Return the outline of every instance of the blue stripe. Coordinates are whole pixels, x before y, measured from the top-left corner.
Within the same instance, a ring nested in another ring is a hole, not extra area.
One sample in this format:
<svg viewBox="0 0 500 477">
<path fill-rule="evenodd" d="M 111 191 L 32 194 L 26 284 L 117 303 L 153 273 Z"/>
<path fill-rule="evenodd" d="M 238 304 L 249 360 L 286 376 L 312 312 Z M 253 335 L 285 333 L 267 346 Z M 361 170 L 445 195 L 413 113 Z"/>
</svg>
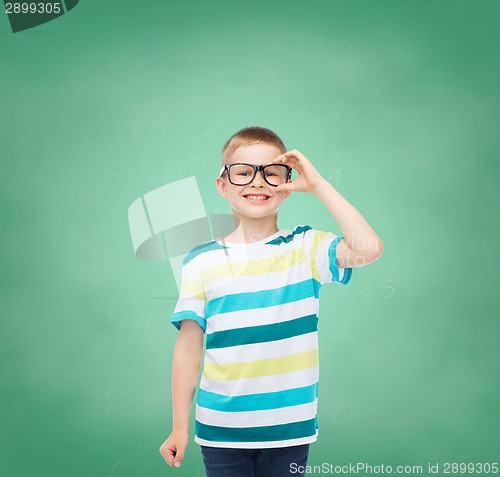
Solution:
<svg viewBox="0 0 500 477">
<path fill-rule="evenodd" d="M 230 442 L 252 442 L 279 441 L 298 438 L 311 436 L 316 434 L 317 424 L 317 417 L 308 420 L 278 425 L 251 427 L 234 428 L 206 425 L 196 420 L 195 425 L 195 433 L 198 437 L 209 441 Z"/>
<path fill-rule="evenodd" d="M 221 331 L 208 334 L 206 341 L 206 349 L 221 348 L 249 344 L 273 341 L 276 341 L 317 331 L 317 326 L 318 318 L 316 314 L 312 314 L 298 318 L 277 323 L 239 328 Z"/>
<path fill-rule="evenodd" d="M 183 266 L 197 256 L 204 252 L 208 252 L 212 250 L 219 250 L 229 248 L 219 244 L 217 241 L 213 240 L 212 241 L 205 243 L 199 245 L 191 249 L 186 255 L 183 260 Z M 297 226 L 292 233 L 286 236 L 280 236 L 266 243 L 266 245 L 279 245 L 282 243 L 288 243 L 294 239 L 294 236 L 303 233 L 312 228 L 305 224 L 304 226 Z"/>
<path fill-rule="evenodd" d="M 180 321 L 187 319 L 191 319 L 197 321 L 202 328 L 205 333 L 206 331 L 206 320 L 198 315 L 193 311 L 187 310 L 182 311 L 174 313 L 170 321 L 179 331 L 180 329 Z"/>
<path fill-rule="evenodd" d="M 339 267 L 336 256 L 336 250 L 338 243 L 345 237 L 341 236 L 337 236 L 332 242 L 329 247 L 328 253 L 329 259 L 329 268 L 332 274 L 332 282 L 340 283 L 344 285 L 348 283 L 351 277 L 352 273 L 352 268 L 344 268 L 344 275 L 342 280 L 340 280 L 340 274 Z"/>
<path fill-rule="evenodd" d="M 315 298 L 319 298 L 319 295 L 322 284 L 313 277 L 312 279 L 313 283 L 314 293 Z"/>
<path fill-rule="evenodd" d="M 311 227 L 307 225 L 303 226 L 297 226 L 292 233 L 286 236 L 282 236 L 278 237 L 271 241 L 266 243 L 266 244 L 275 245 L 279 245 L 282 243 L 288 243 L 294 239 L 294 236 L 303 233 L 308 230 L 312 228 Z"/>
<path fill-rule="evenodd" d="M 199 406 L 211 409 L 216 411 L 231 412 L 252 411 L 274 409 L 305 404 L 312 402 L 318 397 L 318 382 L 312 385 L 285 390 L 279 391 L 238 396 L 228 396 L 207 391 L 199 388 L 198 392 L 197 403 Z"/>
<path fill-rule="evenodd" d="M 270 307 L 296 301 L 313 296 L 319 298 L 319 289 L 315 283 L 311 288 L 311 278 L 300 282 L 273 289 L 225 295 L 225 296 L 209 300 L 206 305 L 206 310 L 205 314 L 207 318 L 220 313 L 225 313 L 250 309 Z"/>
<path fill-rule="evenodd" d="M 226 248 L 219 244 L 215 241 L 205 243 L 201 244 L 191 249 L 183 259 L 183 265 L 184 265 L 193 259 L 197 256 L 205 252 L 208 252 L 212 250 L 217 250 Z"/>
</svg>

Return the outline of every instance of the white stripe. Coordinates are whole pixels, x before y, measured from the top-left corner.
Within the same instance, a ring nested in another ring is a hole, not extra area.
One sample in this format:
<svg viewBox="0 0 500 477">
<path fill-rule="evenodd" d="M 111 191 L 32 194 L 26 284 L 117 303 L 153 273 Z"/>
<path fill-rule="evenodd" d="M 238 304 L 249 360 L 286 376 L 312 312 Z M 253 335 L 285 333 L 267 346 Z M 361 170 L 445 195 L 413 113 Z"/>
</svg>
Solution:
<svg viewBox="0 0 500 477">
<path fill-rule="evenodd" d="M 210 447 L 237 448 L 251 448 L 255 449 L 260 448 L 272 448 L 293 446 L 316 442 L 318 435 L 318 431 L 317 429 L 315 435 L 294 439 L 275 441 L 253 442 L 241 442 L 209 441 L 202 439 L 195 435 L 193 440 L 198 444 Z"/>
<path fill-rule="evenodd" d="M 252 263 L 247 263 L 252 257 L 236 257 L 242 261 L 228 263 L 229 259 L 233 259 L 233 255 L 230 253 L 229 258 L 223 253 L 217 257 L 211 257 L 211 267 L 213 263 L 220 265 L 224 264 L 228 264 L 228 270 L 231 275 L 217 280 L 205 280 L 211 273 L 204 272 L 203 276 L 205 283 L 205 290 L 209 298 L 217 298 L 229 294 L 239 293 L 243 290 L 247 292 L 258 291 L 284 286 L 294 281 L 302 281 L 311 277 L 311 272 L 306 260 L 280 271 L 276 267 L 289 262 L 288 256 L 293 250 L 301 247 L 296 245 L 292 248 L 288 243 L 286 249 L 282 248 L 276 248 L 275 252 L 259 256 L 259 260 L 270 259 L 271 263 L 266 272 L 257 275 L 251 272 Z M 273 272 L 273 259 L 276 263 Z M 243 275 L 248 272 L 250 275 Z"/>
<path fill-rule="evenodd" d="M 179 298 L 173 313 L 177 313 L 183 311 L 194 311 L 198 315 L 205 318 L 205 305 L 206 305 L 205 301 L 192 297 L 187 297 L 183 298 Z"/>
<path fill-rule="evenodd" d="M 226 265 L 230 264 L 229 270 L 239 268 L 246 268 L 246 262 L 253 260 L 259 260 L 281 256 L 290 253 L 290 251 L 300 248 L 302 245 L 296 242 L 287 244 L 283 243 L 279 246 L 273 246 L 257 248 L 247 247 L 228 248 L 227 250 L 212 250 L 208 252 L 210 255 L 210 265 L 208 269 L 222 265 Z M 207 256 L 206 252 L 204 255 Z"/>
<path fill-rule="evenodd" d="M 225 412 L 213 410 L 203 407 L 196 404 L 196 420 L 207 425 L 227 427 L 235 428 L 267 426 L 292 423 L 308 420 L 316 417 L 317 411 L 317 399 L 310 403 L 267 410 L 231 412 Z"/>
<path fill-rule="evenodd" d="M 234 346 L 224 348 L 206 349 L 205 354 L 205 363 L 229 364 L 239 362 L 245 362 L 280 357 L 311 350 L 318 348 L 317 331 L 284 339 L 273 341 Z"/>
<path fill-rule="evenodd" d="M 281 374 L 268 376 L 235 380 L 219 380 L 209 379 L 203 374 L 200 381 L 200 389 L 211 392 L 228 396 L 245 395 L 286 390 L 315 384 L 319 379 L 319 365 L 310 368 Z"/>
<path fill-rule="evenodd" d="M 329 259 L 328 250 L 330 245 L 337 236 L 331 233 L 325 237 L 319 245 L 316 251 L 316 261 L 318 268 L 320 276 L 320 283 L 322 284 L 332 282 L 333 277 L 329 267 Z"/>
<path fill-rule="evenodd" d="M 318 267 L 321 279 L 321 284 L 327 283 L 331 283 L 333 279 L 333 275 L 330 269 L 330 263 L 328 251 L 331 244 L 338 236 L 330 232 L 329 235 L 322 241 L 317 250 L 317 255 L 316 255 Z M 345 268 L 338 268 L 339 272 L 339 280 L 343 279 L 345 272 Z"/>
<path fill-rule="evenodd" d="M 264 273 L 258 275 L 237 277 L 237 280 L 230 278 L 223 282 L 218 281 L 216 286 L 205 284 L 205 289 L 207 300 L 216 299 L 227 295 L 243 293 L 259 292 L 271 290 L 307 280 L 310 280 L 312 275 L 308 267 L 304 263 L 302 265 L 290 268 L 289 271 Z"/>
<path fill-rule="evenodd" d="M 246 246 L 236 247 L 228 246 L 228 248 L 213 249 L 202 254 L 202 259 L 210 253 L 210 264 L 214 266 L 228 263 L 228 259 L 232 262 L 237 261 L 241 261 L 243 262 L 256 259 L 258 260 L 285 254 L 291 251 L 302 247 L 302 240 L 298 240 L 298 236 L 294 236 L 295 240 L 291 241 L 287 243 L 283 242 L 279 245 L 259 246 L 253 246 L 250 244 L 246 244 Z"/>
<path fill-rule="evenodd" d="M 216 299 L 228 295 L 242 293 L 260 292 L 278 288 L 311 279 L 312 273 L 305 261 L 303 263 L 289 268 L 282 271 L 267 272 L 256 275 L 229 277 L 222 280 L 213 281 L 204 283 L 207 300 Z"/>
<path fill-rule="evenodd" d="M 278 323 L 303 316 L 311 314 L 319 310 L 319 299 L 312 296 L 297 301 L 275 306 L 262 308 L 242 310 L 210 316 L 207 320 L 207 333 L 232 329 Z"/>
</svg>

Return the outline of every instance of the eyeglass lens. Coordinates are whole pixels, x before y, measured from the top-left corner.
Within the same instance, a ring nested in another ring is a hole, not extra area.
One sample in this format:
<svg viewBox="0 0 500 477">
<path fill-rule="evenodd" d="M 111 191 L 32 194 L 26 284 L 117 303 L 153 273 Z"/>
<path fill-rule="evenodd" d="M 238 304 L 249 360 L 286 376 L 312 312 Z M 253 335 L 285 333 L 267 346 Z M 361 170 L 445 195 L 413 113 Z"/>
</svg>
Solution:
<svg viewBox="0 0 500 477">
<path fill-rule="evenodd" d="M 246 185 L 252 181 L 255 173 L 254 169 L 250 166 L 242 164 L 233 164 L 229 169 L 230 176 L 229 178 L 232 183 L 239 185 Z M 266 165 L 263 169 L 265 179 L 272 185 L 279 185 L 285 183 L 288 177 L 288 168 L 284 165 Z"/>
</svg>

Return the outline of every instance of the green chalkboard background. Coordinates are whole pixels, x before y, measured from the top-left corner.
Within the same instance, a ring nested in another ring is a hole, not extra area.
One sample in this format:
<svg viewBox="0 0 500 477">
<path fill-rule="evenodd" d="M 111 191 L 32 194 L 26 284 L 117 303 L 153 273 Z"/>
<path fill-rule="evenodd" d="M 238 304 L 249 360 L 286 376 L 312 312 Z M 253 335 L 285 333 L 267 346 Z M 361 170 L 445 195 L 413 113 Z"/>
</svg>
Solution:
<svg viewBox="0 0 500 477">
<path fill-rule="evenodd" d="M 446 462 L 488 463 L 500 461 L 498 248 L 499 212 L 499 2 L 450 0 L 213 1 L 172 2 L 168 1 L 82 0 L 72 11 L 37 27 L 13 34 L 6 15 L 0 16 L 1 292 L 1 474 L 17 477 L 205 475 L 198 445 L 193 442 L 194 412 L 188 450 L 181 470 L 168 467 L 158 450 L 171 431 L 171 361 L 177 331 L 169 322 L 178 295 L 170 263 L 137 259 L 132 245 L 127 212 L 130 205 L 149 190 L 195 175 L 207 214 L 230 213 L 229 204 L 215 192 L 222 145 L 239 128 L 256 125 L 272 128 L 290 149 L 299 149 L 362 214 L 385 243 L 384 256 L 370 265 L 354 269 L 349 285 L 325 285 L 321 290 L 319 440 L 311 446 L 309 465 L 335 464 L 418 465 L 439 464 L 442 473 Z M 295 193 L 280 210 L 279 227 L 303 224 L 340 234 L 339 228 L 324 205 L 314 196 Z"/>
</svg>

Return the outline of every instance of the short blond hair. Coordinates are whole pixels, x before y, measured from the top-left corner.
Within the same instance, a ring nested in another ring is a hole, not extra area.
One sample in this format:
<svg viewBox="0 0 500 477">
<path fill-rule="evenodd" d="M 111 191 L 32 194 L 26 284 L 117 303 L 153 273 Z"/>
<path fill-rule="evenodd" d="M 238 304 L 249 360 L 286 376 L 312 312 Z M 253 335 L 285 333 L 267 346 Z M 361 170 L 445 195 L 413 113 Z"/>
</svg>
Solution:
<svg viewBox="0 0 500 477">
<path fill-rule="evenodd" d="M 222 152 L 222 157 L 221 166 L 225 165 L 225 160 L 230 158 L 237 148 L 254 144 L 261 144 L 263 143 L 275 146 L 283 153 L 287 151 L 283 142 L 278 135 L 269 129 L 262 127 L 255 126 L 251 127 L 247 127 L 240 130 L 233 134 L 223 147 Z"/>
</svg>

